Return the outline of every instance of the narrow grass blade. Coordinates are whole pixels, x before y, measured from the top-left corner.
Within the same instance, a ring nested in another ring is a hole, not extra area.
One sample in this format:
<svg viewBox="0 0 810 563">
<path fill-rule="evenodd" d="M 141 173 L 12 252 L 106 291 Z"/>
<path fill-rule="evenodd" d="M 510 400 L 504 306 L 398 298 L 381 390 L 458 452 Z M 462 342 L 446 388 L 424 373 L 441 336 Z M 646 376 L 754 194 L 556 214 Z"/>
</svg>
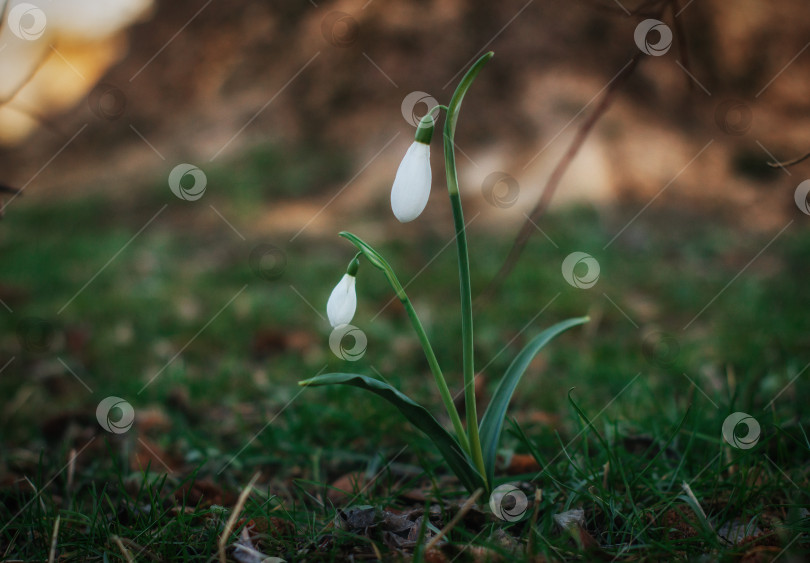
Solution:
<svg viewBox="0 0 810 563">
<path fill-rule="evenodd" d="M 480 427 L 480 436 L 488 482 L 493 483 L 495 459 L 504 419 L 510 400 L 520 380 L 531 361 L 542 348 L 557 335 L 572 327 L 583 324 L 589 321 L 589 317 L 579 317 L 560 322 L 547 329 L 531 340 L 515 358 L 503 376 L 496 389 L 489 405 L 481 420 Z"/>
<path fill-rule="evenodd" d="M 595 427 L 590 419 L 582 409 L 576 404 L 571 395 L 574 389 L 575 388 L 570 388 L 568 395 L 569 402 L 575 410 L 577 414 L 581 417 L 585 424 L 595 435 L 597 439 L 603 447 L 610 461 L 616 462 L 615 458 L 609 445 L 605 439 Z"/>
<path fill-rule="evenodd" d="M 396 407 L 406 418 L 412 424 L 427 435 L 437 447 L 450 468 L 466 488 L 471 492 L 484 486 L 483 478 L 476 469 L 455 438 L 436 421 L 429 411 L 399 391 L 384 382 L 360 374 L 344 373 L 330 373 L 299 382 L 300 386 L 320 386 L 338 384 L 349 385 L 368 390 L 380 396 Z"/>
</svg>

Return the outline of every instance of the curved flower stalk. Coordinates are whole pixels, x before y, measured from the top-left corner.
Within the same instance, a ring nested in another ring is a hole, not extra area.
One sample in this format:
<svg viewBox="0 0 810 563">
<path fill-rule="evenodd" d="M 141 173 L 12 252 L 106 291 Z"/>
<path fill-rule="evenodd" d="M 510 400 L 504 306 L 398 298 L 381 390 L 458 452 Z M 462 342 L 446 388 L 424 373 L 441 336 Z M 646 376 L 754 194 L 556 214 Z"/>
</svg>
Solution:
<svg viewBox="0 0 810 563">
<path fill-rule="evenodd" d="M 446 431 L 425 408 L 386 383 L 366 376 L 350 373 L 330 373 L 299 382 L 301 386 L 348 385 L 363 388 L 389 401 L 415 426 L 431 439 L 451 469 L 470 492 L 482 487 L 488 494 L 493 488 L 496 453 L 508 404 L 519 382 L 531 361 L 548 342 L 564 331 L 588 321 L 587 317 L 574 318 L 555 324 L 532 339 L 516 357 L 502 377 L 480 422 L 477 418 L 474 379 L 474 347 L 469 257 L 454 154 L 454 136 L 462 100 L 477 75 L 494 53 L 489 52 L 478 59 L 462 78 L 448 105 L 434 107 L 420 123 L 414 140 L 398 169 L 391 191 L 391 204 L 395 217 L 402 222 L 412 221 L 422 213 L 429 199 L 431 178 L 429 145 L 434 127 L 434 110 L 439 109 L 446 111 L 443 136 L 444 156 L 448 191 L 453 212 L 458 258 L 461 304 L 463 379 L 467 421 L 465 430 L 427 335 L 407 295 L 388 262 L 366 242 L 351 233 L 341 232 L 359 251 L 346 274 L 330 296 L 327 312 L 331 323 L 352 320 L 356 309 L 355 278 L 357 259 L 362 256 L 383 273 L 397 296 L 403 304 L 423 349 L 441 397 L 455 430 L 455 436 Z"/>
</svg>

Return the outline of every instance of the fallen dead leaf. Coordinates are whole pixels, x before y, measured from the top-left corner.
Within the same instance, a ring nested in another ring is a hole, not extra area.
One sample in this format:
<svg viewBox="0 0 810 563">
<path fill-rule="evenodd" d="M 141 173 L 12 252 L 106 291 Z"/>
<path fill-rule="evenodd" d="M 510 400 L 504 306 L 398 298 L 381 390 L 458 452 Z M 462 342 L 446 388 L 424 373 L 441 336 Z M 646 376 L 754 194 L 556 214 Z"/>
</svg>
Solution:
<svg viewBox="0 0 810 563">
<path fill-rule="evenodd" d="M 190 506 L 195 506 L 208 507 L 213 504 L 223 506 L 232 506 L 236 501 L 236 495 L 226 492 L 218 485 L 209 479 L 204 479 L 188 483 L 184 483 L 174 494 L 176 500 Z"/>
<path fill-rule="evenodd" d="M 585 517 L 584 510 L 580 508 L 577 508 L 553 515 L 553 519 L 562 531 L 567 531 L 575 525 L 584 526 L 585 522 Z"/>
<path fill-rule="evenodd" d="M 151 429 L 158 432 L 168 430 L 171 426 L 171 421 L 168 415 L 161 409 L 157 407 L 149 407 L 136 410 L 136 422 L 140 431 L 147 434 Z"/>
<path fill-rule="evenodd" d="M 250 531 L 249 526 L 246 526 L 241 532 L 238 541 L 231 545 L 233 549 L 232 556 L 240 563 L 286 563 L 284 559 L 276 557 L 268 556 L 257 549 L 253 542 Z"/>
<path fill-rule="evenodd" d="M 746 551 L 744 555 L 740 559 L 740 563 L 767 563 L 775 560 L 774 558 L 783 550 L 777 546 L 755 546 Z"/>
<path fill-rule="evenodd" d="M 675 508 L 668 510 L 661 518 L 661 524 L 669 529 L 669 534 L 670 539 L 681 540 L 697 536 L 698 532 L 692 524 L 687 519 L 683 514 L 691 513 L 691 508 L 686 505 L 682 505 L 679 510 Z"/>
<path fill-rule="evenodd" d="M 152 471 L 173 473 L 183 464 L 182 460 L 177 459 L 172 456 L 156 443 L 145 437 L 139 437 L 135 444 L 135 451 L 133 455 L 130 459 L 130 468 L 134 471 L 144 471 L 147 467 Z"/>
<path fill-rule="evenodd" d="M 731 545 L 737 545 L 751 541 L 753 541 L 758 537 L 763 535 L 764 533 L 755 523 L 753 519 L 747 523 L 743 523 L 740 519 L 735 518 L 731 521 L 724 524 L 717 531 L 718 536 Z"/>
<path fill-rule="evenodd" d="M 513 454 L 505 471 L 509 475 L 517 475 L 529 473 L 534 473 L 540 471 L 542 468 L 532 455 L 526 454 Z"/>
<path fill-rule="evenodd" d="M 366 486 L 366 480 L 365 473 L 361 471 L 355 471 L 343 475 L 332 482 L 327 492 L 327 497 L 334 505 L 339 506 L 354 499 L 360 491 L 364 490 Z"/>
<path fill-rule="evenodd" d="M 282 330 L 274 328 L 264 328 L 258 330 L 254 335 L 251 348 L 254 359 L 264 359 L 278 355 L 283 353 L 292 351 L 301 354 L 308 352 L 312 347 L 317 345 L 318 341 L 317 337 L 313 333 L 302 330 Z"/>
</svg>

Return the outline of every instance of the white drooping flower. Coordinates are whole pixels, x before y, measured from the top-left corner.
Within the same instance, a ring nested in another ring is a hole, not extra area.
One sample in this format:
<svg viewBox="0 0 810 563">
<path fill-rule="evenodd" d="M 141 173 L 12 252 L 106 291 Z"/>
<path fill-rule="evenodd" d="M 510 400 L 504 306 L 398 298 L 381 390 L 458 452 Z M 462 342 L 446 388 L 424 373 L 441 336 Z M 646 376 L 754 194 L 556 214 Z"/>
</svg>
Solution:
<svg viewBox="0 0 810 563">
<path fill-rule="evenodd" d="M 430 166 L 430 145 L 415 140 L 406 153 L 397 171 L 391 193 L 391 205 L 394 214 L 399 221 L 404 223 L 414 220 L 422 213 L 429 199 L 432 178 Z"/>
<path fill-rule="evenodd" d="M 348 324 L 352 321 L 357 308 L 357 299 L 355 285 L 356 280 L 355 276 L 346 273 L 333 290 L 327 302 L 327 316 L 330 323 L 333 328 Z"/>
<path fill-rule="evenodd" d="M 404 223 L 414 220 L 422 213 L 429 199 L 432 178 L 430 164 L 430 143 L 434 128 L 434 110 L 438 108 L 433 108 L 420 120 L 415 133 L 415 139 L 407 151 L 400 164 L 391 190 L 391 204 L 394 214 L 399 221 Z"/>
</svg>

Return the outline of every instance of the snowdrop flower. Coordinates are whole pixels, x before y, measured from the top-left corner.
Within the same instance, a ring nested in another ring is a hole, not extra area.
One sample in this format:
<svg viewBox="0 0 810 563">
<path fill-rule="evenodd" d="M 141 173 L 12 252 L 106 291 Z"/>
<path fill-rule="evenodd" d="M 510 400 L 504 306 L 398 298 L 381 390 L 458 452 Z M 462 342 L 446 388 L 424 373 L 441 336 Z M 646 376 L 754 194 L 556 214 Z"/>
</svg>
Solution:
<svg viewBox="0 0 810 563">
<path fill-rule="evenodd" d="M 433 118 L 430 111 L 420 122 L 415 136 L 415 140 L 406 153 L 397 171 L 391 193 L 391 205 L 394 214 L 399 221 L 405 223 L 414 220 L 422 213 L 429 199 L 432 178 L 430 166 L 430 149 L 429 145 L 433 130 Z"/>
<path fill-rule="evenodd" d="M 357 303 L 356 288 L 355 290 L 356 275 L 359 263 L 356 257 L 350 264 L 347 272 L 333 290 L 327 302 L 327 317 L 333 329 L 351 322 L 356 311 Z"/>
</svg>

